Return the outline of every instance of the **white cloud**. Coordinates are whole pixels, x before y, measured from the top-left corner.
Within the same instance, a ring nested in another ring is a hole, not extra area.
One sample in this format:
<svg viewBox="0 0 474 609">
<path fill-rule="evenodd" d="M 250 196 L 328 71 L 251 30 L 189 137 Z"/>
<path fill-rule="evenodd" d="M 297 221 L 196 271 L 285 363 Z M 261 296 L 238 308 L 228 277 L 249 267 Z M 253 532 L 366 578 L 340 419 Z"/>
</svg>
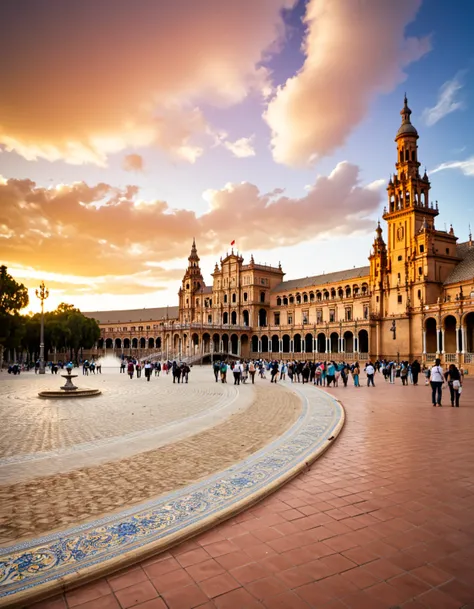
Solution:
<svg viewBox="0 0 474 609">
<path fill-rule="evenodd" d="M 255 150 L 253 144 L 254 137 L 253 135 L 249 137 L 243 137 L 239 139 L 234 142 L 226 141 L 224 142 L 224 146 L 235 156 L 239 158 L 243 158 L 255 156 Z"/>
<path fill-rule="evenodd" d="M 463 72 L 460 72 L 452 79 L 445 82 L 440 88 L 436 105 L 430 108 L 426 108 L 423 112 L 423 118 L 427 126 L 432 126 L 449 114 L 456 111 L 464 108 L 464 102 L 461 100 L 456 100 L 458 92 L 463 88 L 464 84 L 462 81 Z"/>
<path fill-rule="evenodd" d="M 378 94 L 390 91 L 407 77 L 403 68 L 421 57 L 430 50 L 429 38 L 406 38 L 405 27 L 415 19 L 421 0 L 309 0 L 304 19 L 307 30 L 303 48 L 305 59 L 301 70 L 278 88 L 268 105 L 264 118 L 272 130 L 271 145 L 275 161 L 290 165 L 306 165 L 323 155 L 327 155 L 343 144 L 354 127 L 366 116 L 373 98 Z"/>
<path fill-rule="evenodd" d="M 431 171 L 432 174 L 440 171 L 452 169 L 456 169 L 461 170 L 462 173 L 467 176 L 474 176 L 474 156 L 473 156 L 463 161 L 454 161 L 446 162 L 441 164 Z"/>
</svg>

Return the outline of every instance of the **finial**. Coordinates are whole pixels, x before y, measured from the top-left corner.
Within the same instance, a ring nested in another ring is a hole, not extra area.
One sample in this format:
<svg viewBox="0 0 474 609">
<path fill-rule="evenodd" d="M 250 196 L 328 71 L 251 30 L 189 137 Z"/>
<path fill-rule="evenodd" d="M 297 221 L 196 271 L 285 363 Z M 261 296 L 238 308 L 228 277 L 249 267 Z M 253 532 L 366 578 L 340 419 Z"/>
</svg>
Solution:
<svg viewBox="0 0 474 609">
<path fill-rule="evenodd" d="M 404 96 L 404 105 L 407 106 L 407 95 L 405 91 Z"/>
<path fill-rule="evenodd" d="M 470 222 L 469 224 L 469 245 L 472 246 L 472 235 Z"/>
</svg>

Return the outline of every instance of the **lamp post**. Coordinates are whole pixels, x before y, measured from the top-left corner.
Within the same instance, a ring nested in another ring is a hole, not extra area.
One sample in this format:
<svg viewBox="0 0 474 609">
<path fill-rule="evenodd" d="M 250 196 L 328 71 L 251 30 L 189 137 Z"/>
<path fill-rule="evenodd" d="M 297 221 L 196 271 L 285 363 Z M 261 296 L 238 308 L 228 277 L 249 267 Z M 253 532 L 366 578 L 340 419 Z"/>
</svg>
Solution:
<svg viewBox="0 0 474 609">
<path fill-rule="evenodd" d="M 44 281 L 40 284 L 39 289 L 36 289 L 36 296 L 40 299 L 41 305 L 41 315 L 40 338 L 40 359 L 39 374 L 45 374 L 44 349 L 44 301 L 49 297 L 49 291 L 46 287 Z"/>
</svg>

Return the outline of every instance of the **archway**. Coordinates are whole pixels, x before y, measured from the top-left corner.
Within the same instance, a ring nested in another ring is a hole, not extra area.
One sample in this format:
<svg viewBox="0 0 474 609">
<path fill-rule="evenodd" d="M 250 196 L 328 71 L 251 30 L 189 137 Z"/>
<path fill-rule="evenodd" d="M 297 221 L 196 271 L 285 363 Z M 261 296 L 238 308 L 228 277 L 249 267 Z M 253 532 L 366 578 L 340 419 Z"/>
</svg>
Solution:
<svg viewBox="0 0 474 609">
<path fill-rule="evenodd" d="M 308 353 L 312 353 L 313 351 L 313 335 L 311 334 L 306 334 L 305 339 L 305 352 Z"/>
<path fill-rule="evenodd" d="M 237 315 L 236 311 L 232 311 L 231 314 L 231 324 L 233 325 L 237 325 Z"/>
<path fill-rule="evenodd" d="M 466 345 L 464 349 L 467 353 L 474 354 L 474 313 L 471 312 L 466 315 L 464 319 L 464 323 L 466 340 Z"/>
<path fill-rule="evenodd" d="M 280 349 L 279 343 L 279 339 L 278 335 L 273 335 L 271 340 L 272 348 L 272 352 L 277 353 L 279 353 Z"/>
<path fill-rule="evenodd" d="M 238 337 L 236 334 L 232 334 L 231 337 L 231 353 L 235 355 L 238 355 Z"/>
<path fill-rule="evenodd" d="M 177 334 L 175 334 L 173 338 L 173 348 L 175 352 L 177 352 L 179 348 L 179 335 Z"/>
<path fill-rule="evenodd" d="M 103 349 L 104 347 L 104 339 L 102 338 L 101 337 L 98 341 L 98 349 Z"/>
<path fill-rule="evenodd" d="M 133 349 L 137 349 L 138 347 L 138 340 L 137 338 L 133 338 L 132 341 L 132 347 Z"/>
<path fill-rule="evenodd" d="M 248 358 L 250 354 L 249 341 L 249 337 L 245 334 L 244 333 L 241 337 L 241 356 L 244 358 Z"/>
<path fill-rule="evenodd" d="M 228 312 L 224 312 L 223 315 L 223 324 L 226 325 L 228 324 Z"/>
<path fill-rule="evenodd" d="M 323 333 L 319 333 L 317 336 L 317 352 L 321 354 L 326 352 L 326 335 Z"/>
<path fill-rule="evenodd" d="M 330 349 L 331 353 L 338 353 L 339 351 L 339 337 L 338 333 L 334 332 L 330 334 Z"/>
<path fill-rule="evenodd" d="M 452 315 L 448 315 L 444 320 L 444 352 L 452 354 L 456 353 L 456 331 L 457 323 L 456 318 Z"/>
<path fill-rule="evenodd" d="M 140 340 L 140 347 L 141 349 L 145 349 L 146 345 L 146 339 L 143 337 L 141 337 Z"/>
<path fill-rule="evenodd" d="M 209 353 L 210 351 L 210 344 L 211 338 L 209 333 L 204 333 L 202 338 L 203 348 L 203 352 L 205 353 Z"/>
<path fill-rule="evenodd" d="M 257 353 L 258 351 L 258 336 L 254 335 L 253 334 L 251 341 L 251 350 L 253 353 Z"/>
<path fill-rule="evenodd" d="M 260 309 L 258 314 L 259 324 L 260 327 L 266 327 L 267 325 L 267 313 L 265 309 Z"/>
<path fill-rule="evenodd" d="M 426 339 L 425 348 L 427 353 L 434 354 L 438 352 L 437 324 L 435 318 L 427 318 L 425 324 Z"/>
<path fill-rule="evenodd" d="M 216 333 L 214 333 L 212 338 L 213 344 L 213 349 L 216 353 L 220 351 L 220 338 L 218 334 Z"/>
<path fill-rule="evenodd" d="M 129 338 L 125 338 L 123 342 L 123 345 L 124 349 L 129 349 L 130 347 L 130 340 Z"/>
<path fill-rule="evenodd" d="M 369 343 L 368 334 L 367 330 L 363 329 L 361 330 L 360 330 L 358 334 L 359 352 L 362 353 L 369 353 Z"/>
<path fill-rule="evenodd" d="M 263 335 L 261 338 L 261 343 L 262 353 L 267 353 L 269 350 L 269 342 L 268 337 L 267 335 Z"/>
<path fill-rule="evenodd" d="M 244 310 L 242 314 L 243 318 L 243 325 L 245 326 L 249 326 L 249 312 L 248 310 Z"/>
<path fill-rule="evenodd" d="M 290 336 L 286 334 L 282 337 L 283 348 L 283 352 L 285 353 L 289 353 L 290 351 Z"/>
<path fill-rule="evenodd" d="M 222 337 L 222 342 L 224 354 L 229 352 L 229 338 L 228 334 L 223 334 Z"/>
<path fill-rule="evenodd" d="M 161 349 L 161 338 L 159 337 L 155 339 L 155 346 L 157 349 Z"/>
<path fill-rule="evenodd" d="M 349 353 L 353 353 L 354 351 L 354 346 L 353 333 L 350 331 L 346 331 L 343 336 L 344 340 L 344 352 Z"/>
<path fill-rule="evenodd" d="M 199 353 L 199 337 L 197 333 L 193 333 L 191 337 L 191 355 L 194 355 Z"/>
<path fill-rule="evenodd" d="M 113 342 L 112 338 L 107 338 L 105 342 L 105 345 L 106 349 L 109 349 L 113 348 Z"/>
<path fill-rule="evenodd" d="M 296 353 L 300 353 L 301 351 L 301 335 L 299 334 L 295 334 L 293 340 L 294 341 L 293 348 L 293 352 Z"/>
<path fill-rule="evenodd" d="M 121 349 L 122 345 L 122 342 L 120 338 L 116 338 L 115 341 L 115 348 L 117 349 Z"/>
<path fill-rule="evenodd" d="M 153 349 L 155 347 L 155 343 L 154 338 L 150 337 L 148 340 L 148 347 L 149 349 Z"/>
</svg>

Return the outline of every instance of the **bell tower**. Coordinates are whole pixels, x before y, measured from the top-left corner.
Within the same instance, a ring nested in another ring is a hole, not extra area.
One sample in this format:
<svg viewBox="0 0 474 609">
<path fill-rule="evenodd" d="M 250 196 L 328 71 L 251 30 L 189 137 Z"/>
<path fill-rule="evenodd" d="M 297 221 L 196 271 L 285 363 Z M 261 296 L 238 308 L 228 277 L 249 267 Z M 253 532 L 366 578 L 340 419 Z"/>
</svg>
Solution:
<svg viewBox="0 0 474 609">
<path fill-rule="evenodd" d="M 198 255 L 195 240 L 194 238 L 188 260 L 188 267 L 183 278 L 181 287 L 179 291 L 179 318 L 182 323 L 194 321 L 196 305 L 195 300 L 195 296 L 201 289 L 205 285 L 199 263 L 200 259 Z"/>
</svg>

